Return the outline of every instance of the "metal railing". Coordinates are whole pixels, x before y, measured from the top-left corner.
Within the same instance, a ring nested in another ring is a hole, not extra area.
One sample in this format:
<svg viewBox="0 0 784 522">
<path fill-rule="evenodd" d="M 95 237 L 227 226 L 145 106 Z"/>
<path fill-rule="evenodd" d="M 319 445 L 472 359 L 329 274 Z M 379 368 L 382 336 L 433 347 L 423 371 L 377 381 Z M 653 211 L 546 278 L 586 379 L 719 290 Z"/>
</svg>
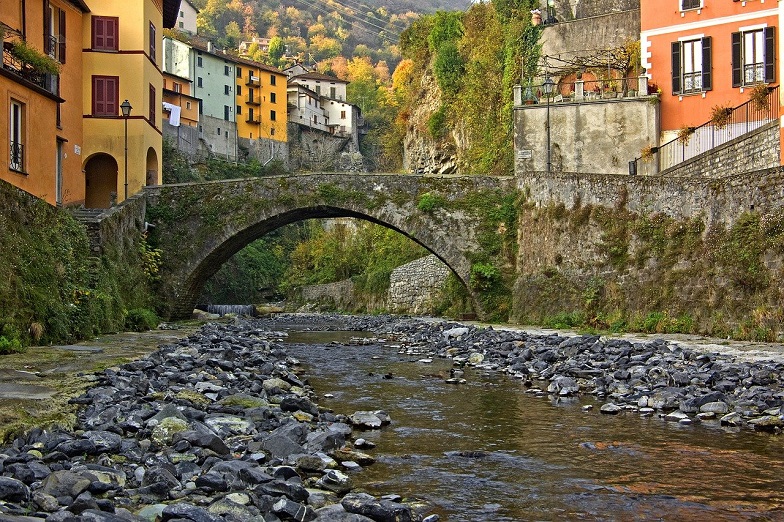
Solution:
<svg viewBox="0 0 784 522">
<path fill-rule="evenodd" d="M 668 169 L 759 128 L 777 119 L 780 111 L 779 94 L 779 86 L 768 87 L 767 104 L 759 104 L 750 100 L 732 109 L 723 125 L 717 125 L 711 121 L 690 129 L 689 132 L 658 147 L 653 147 L 645 157 L 640 156 L 631 161 L 629 165 L 630 174 L 652 175 Z"/>
<path fill-rule="evenodd" d="M 21 172 L 25 171 L 24 170 L 24 146 L 22 143 L 14 141 L 10 141 L 10 159 L 9 163 L 10 169 Z"/>
<path fill-rule="evenodd" d="M 18 59 L 12 54 L 10 45 L 6 41 L 3 46 L 3 53 L 2 66 L 4 70 L 9 71 L 23 79 L 40 87 L 51 93 L 56 94 L 58 91 L 58 75 L 42 72 L 32 67 L 28 64 Z"/>
<path fill-rule="evenodd" d="M 633 98 L 648 96 L 647 76 L 631 77 L 612 79 L 578 80 L 574 82 L 563 82 L 558 84 L 549 96 L 550 103 L 576 103 L 623 98 Z M 521 87 L 519 104 L 524 105 L 546 103 L 548 98 L 541 85 L 525 85 Z"/>
</svg>

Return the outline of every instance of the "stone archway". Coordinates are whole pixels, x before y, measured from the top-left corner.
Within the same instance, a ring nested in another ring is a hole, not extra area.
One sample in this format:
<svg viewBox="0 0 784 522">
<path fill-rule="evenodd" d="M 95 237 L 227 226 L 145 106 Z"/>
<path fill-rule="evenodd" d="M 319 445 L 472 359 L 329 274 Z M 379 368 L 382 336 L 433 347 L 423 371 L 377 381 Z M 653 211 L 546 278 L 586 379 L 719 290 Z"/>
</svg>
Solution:
<svg viewBox="0 0 784 522">
<path fill-rule="evenodd" d="M 159 184 L 159 176 L 158 178 L 159 167 L 157 154 L 154 148 L 150 147 L 147 152 L 146 161 L 146 175 L 145 186 L 154 186 Z"/>
<path fill-rule="evenodd" d="M 111 155 L 103 153 L 99 153 L 90 157 L 85 164 L 85 208 L 108 208 L 117 201 L 118 187 L 118 166 L 117 162 Z"/>
</svg>

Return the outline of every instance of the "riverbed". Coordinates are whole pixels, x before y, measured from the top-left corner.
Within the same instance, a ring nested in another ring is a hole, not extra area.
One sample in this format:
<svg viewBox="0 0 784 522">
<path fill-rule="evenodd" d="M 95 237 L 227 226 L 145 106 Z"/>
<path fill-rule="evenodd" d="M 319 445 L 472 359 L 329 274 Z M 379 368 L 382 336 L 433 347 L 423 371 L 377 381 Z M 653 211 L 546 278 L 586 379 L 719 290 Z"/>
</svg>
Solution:
<svg viewBox="0 0 784 522">
<path fill-rule="evenodd" d="M 590 398 L 558 398 L 551 395 L 534 396 L 521 382 L 496 372 L 465 369 L 464 384 L 446 384 L 453 363 L 445 358 L 421 363 L 417 357 L 399 353 L 395 344 L 338 344 L 358 335 L 354 332 L 291 333 L 287 350 L 302 362 L 304 374 L 321 397 L 320 404 L 340 412 L 381 409 L 392 415 L 392 425 L 362 435 L 376 444 L 377 463 L 363 470 L 357 478 L 372 494 L 393 493 L 426 500 L 445 521 L 588 520 L 784 520 L 784 466 L 782 437 L 722 427 L 717 420 L 688 425 L 667 421 L 661 415 L 641 416 L 636 411 L 613 416 L 599 414 L 599 405 Z"/>
</svg>

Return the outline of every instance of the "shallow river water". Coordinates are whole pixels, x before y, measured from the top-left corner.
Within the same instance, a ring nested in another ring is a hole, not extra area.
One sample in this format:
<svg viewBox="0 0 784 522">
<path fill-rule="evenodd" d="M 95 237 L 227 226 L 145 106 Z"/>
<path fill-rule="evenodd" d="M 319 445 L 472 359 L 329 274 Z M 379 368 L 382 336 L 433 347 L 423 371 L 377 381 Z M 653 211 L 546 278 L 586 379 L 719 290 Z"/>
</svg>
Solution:
<svg viewBox="0 0 784 522">
<path fill-rule="evenodd" d="M 784 520 L 784 437 L 725 429 L 713 422 L 687 426 L 629 412 L 616 416 L 601 415 L 597 407 L 585 413 L 581 406 L 594 403 L 588 398 L 561 401 L 529 395 L 521 383 L 498 373 L 465 370 L 465 385 L 445 384 L 443 377 L 451 367 L 450 361 L 438 358 L 428 365 L 401 353 L 391 344 L 362 346 L 324 343 L 348 341 L 357 332 L 291 332 L 288 351 L 302 362 L 302 372 L 319 395 L 319 404 L 349 415 L 358 410 L 384 409 L 391 415 L 392 425 L 362 435 L 378 445 L 371 452 L 378 460 L 353 478 L 374 495 L 393 493 L 426 500 L 445 521 L 607 520 L 648 521 Z M 482 452 L 480 456 L 464 457 L 455 452 Z"/>
</svg>

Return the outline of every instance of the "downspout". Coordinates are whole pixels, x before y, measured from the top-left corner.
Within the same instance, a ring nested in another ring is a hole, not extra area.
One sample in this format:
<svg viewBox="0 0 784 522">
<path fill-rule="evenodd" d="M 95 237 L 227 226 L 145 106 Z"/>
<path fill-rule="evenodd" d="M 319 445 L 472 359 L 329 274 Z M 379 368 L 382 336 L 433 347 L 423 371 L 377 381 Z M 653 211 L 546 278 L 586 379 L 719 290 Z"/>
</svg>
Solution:
<svg viewBox="0 0 784 522">
<path fill-rule="evenodd" d="M 21 15 L 22 27 L 22 39 L 26 41 L 26 0 L 21 0 L 21 7 L 22 11 Z"/>
</svg>

